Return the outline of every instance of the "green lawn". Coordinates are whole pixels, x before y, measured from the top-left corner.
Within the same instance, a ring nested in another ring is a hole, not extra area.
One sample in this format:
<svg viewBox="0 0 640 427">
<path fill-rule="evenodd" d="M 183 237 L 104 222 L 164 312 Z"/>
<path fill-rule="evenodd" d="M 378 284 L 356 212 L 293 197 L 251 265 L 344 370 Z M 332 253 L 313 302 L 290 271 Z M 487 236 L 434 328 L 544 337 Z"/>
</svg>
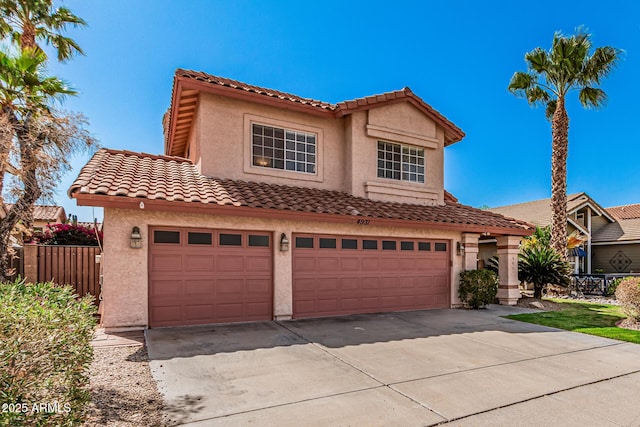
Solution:
<svg viewBox="0 0 640 427">
<path fill-rule="evenodd" d="M 626 317 L 618 306 L 613 305 L 556 299 L 551 299 L 551 301 L 565 305 L 562 310 L 556 311 L 504 316 L 510 319 L 547 326 L 624 341 L 640 344 L 640 331 L 631 330 L 615 327 L 616 322 Z"/>
</svg>

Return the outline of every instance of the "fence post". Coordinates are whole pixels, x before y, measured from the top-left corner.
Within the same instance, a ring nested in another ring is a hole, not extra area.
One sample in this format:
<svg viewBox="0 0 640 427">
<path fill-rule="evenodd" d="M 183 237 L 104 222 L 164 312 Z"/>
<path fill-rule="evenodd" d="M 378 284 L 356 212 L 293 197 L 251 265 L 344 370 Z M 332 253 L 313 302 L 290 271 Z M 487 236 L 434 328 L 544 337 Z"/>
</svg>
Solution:
<svg viewBox="0 0 640 427">
<path fill-rule="evenodd" d="M 36 283 L 38 280 L 38 245 L 23 245 L 24 267 L 24 278 L 27 282 L 31 282 Z"/>
</svg>

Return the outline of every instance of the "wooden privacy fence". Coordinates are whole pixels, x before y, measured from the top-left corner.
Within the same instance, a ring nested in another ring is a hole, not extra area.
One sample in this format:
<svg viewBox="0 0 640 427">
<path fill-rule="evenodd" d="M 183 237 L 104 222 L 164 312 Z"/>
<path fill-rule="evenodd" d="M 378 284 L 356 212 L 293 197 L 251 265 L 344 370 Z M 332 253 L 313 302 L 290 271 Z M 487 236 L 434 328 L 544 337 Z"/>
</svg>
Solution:
<svg viewBox="0 0 640 427">
<path fill-rule="evenodd" d="M 27 280 L 33 282 L 42 282 L 51 281 L 60 285 L 70 285 L 78 295 L 83 296 L 88 293 L 96 297 L 96 305 L 100 292 L 100 264 L 96 263 L 96 255 L 100 255 L 100 248 L 91 246 L 62 246 L 24 245 L 24 275 Z"/>
</svg>

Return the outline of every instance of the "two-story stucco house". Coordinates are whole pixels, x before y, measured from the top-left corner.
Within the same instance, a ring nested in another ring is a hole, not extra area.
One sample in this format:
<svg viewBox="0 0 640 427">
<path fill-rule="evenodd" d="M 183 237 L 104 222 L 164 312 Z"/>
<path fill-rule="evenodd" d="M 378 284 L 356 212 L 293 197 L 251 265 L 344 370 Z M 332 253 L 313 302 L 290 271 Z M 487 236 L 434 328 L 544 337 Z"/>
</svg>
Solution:
<svg viewBox="0 0 640 427">
<path fill-rule="evenodd" d="M 68 193 L 81 205 L 104 206 L 105 240 L 103 263 L 103 323 L 106 328 L 149 327 L 313 317 L 347 314 L 450 307 L 460 303 L 456 294 L 459 271 L 476 268 L 479 236 L 495 236 L 501 261 L 500 302 L 514 304 L 519 297 L 517 277 L 517 248 L 521 236 L 531 234 L 530 224 L 459 204 L 444 188 L 443 160 L 446 147 L 461 140 L 465 133 L 408 89 L 332 104 L 197 72 L 180 70 L 176 71 L 170 107 L 164 119 L 165 139 L 164 156 L 101 148 L 82 170 Z"/>
</svg>

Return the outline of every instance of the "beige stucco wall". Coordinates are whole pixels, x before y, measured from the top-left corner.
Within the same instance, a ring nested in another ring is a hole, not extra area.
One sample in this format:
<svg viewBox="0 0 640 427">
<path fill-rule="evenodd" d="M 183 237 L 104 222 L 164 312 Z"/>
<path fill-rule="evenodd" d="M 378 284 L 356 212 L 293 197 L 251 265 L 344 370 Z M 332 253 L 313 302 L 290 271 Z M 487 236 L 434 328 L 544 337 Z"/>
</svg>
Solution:
<svg viewBox="0 0 640 427">
<path fill-rule="evenodd" d="M 290 185 L 303 186 L 348 192 L 357 196 L 380 200 L 432 205 L 444 203 L 444 133 L 434 122 L 409 103 L 392 104 L 357 112 L 343 118 L 321 117 L 299 112 L 203 93 L 200 97 L 197 113 L 190 136 L 190 156 L 199 166 L 202 173 L 209 176 Z M 251 123 L 258 123 L 310 132 L 318 135 L 318 159 L 316 175 L 252 166 L 251 161 Z M 425 148 L 425 184 L 386 179 L 377 178 L 377 141 L 387 141 Z"/>
<path fill-rule="evenodd" d="M 102 320 L 105 327 L 111 329 L 134 327 L 146 327 L 148 323 L 148 279 L 147 262 L 149 226 L 197 227 L 241 230 L 272 231 L 276 237 L 283 232 L 291 239 L 291 232 L 299 232 L 363 236 L 364 235 L 415 238 L 432 238 L 451 240 L 452 274 L 451 278 L 452 288 L 451 305 L 460 305 L 457 295 L 458 276 L 463 267 L 464 257 L 455 254 L 455 243 L 461 239 L 461 233 L 453 231 L 431 230 L 420 230 L 397 227 L 364 226 L 356 224 L 338 224 L 315 222 L 286 221 L 271 219 L 249 218 L 189 214 L 144 210 L 127 210 L 106 208 L 104 213 L 105 239 L 103 263 L 104 273 L 103 297 L 104 313 Z M 291 251 L 280 253 L 278 245 L 274 245 L 274 315 L 280 319 L 290 318 L 292 311 L 292 288 Z M 143 237 L 143 249 L 130 249 L 129 244 L 131 231 L 134 226 L 140 227 Z"/>
</svg>

